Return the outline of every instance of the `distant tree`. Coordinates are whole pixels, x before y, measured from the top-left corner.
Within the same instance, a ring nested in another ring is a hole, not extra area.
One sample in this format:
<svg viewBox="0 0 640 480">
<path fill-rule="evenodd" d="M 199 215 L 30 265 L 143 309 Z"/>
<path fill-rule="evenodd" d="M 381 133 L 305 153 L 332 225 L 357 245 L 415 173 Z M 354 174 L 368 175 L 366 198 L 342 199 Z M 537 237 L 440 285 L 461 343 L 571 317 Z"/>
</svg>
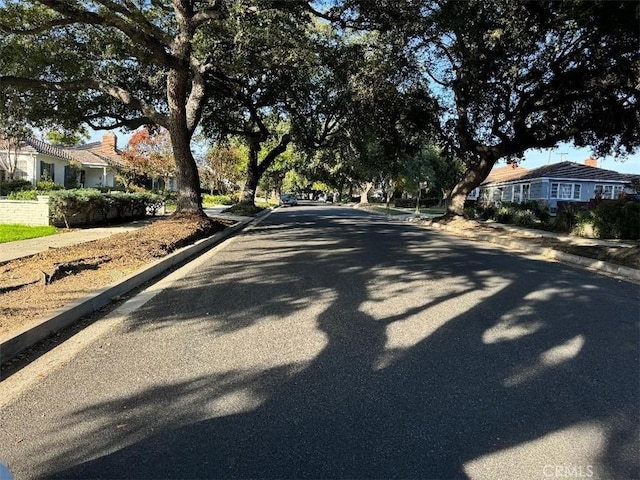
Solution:
<svg viewBox="0 0 640 480">
<path fill-rule="evenodd" d="M 209 189 L 211 194 L 217 192 L 221 194 L 225 194 L 237 189 L 238 185 L 242 178 L 242 169 L 241 165 L 246 158 L 246 154 L 240 146 L 232 144 L 214 144 L 207 152 L 200 166 L 200 177 L 202 186 Z"/>
<path fill-rule="evenodd" d="M 20 96 L 15 92 L 11 92 L 11 95 L 6 96 L 0 100 L 0 168 L 6 172 L 7 180 L 14 180 L 18 164 L 18 159 L 22 144 L 26 139 L 32 135 L 32 131 L 25 118 L 21 115 L 22 109 Z"/>
<path fill-rule="evenodd" d="M 81 126 L 76 129 L 53 129 L 48 131 L 45 135 L 46 140 L 53 145 L 71 146 L 84 144 L 89 137 L 89 133 L 86 127 Z"/>
<path fill-rule="evenodd" d="M 152 130 L 148 127 L 144 127 L 134 133 L 128 142 L 127 147 L 121 154 L 124 165 L 121 169 L 125 178 L 135 178 L 141 176 L 148 178 L 158 178 L 163 180 L 165 187 L 168 183 L 170 178 L 175 173 L 175 164 L 170 136 L 168 131 L 162 127 Z"/>
</svg>

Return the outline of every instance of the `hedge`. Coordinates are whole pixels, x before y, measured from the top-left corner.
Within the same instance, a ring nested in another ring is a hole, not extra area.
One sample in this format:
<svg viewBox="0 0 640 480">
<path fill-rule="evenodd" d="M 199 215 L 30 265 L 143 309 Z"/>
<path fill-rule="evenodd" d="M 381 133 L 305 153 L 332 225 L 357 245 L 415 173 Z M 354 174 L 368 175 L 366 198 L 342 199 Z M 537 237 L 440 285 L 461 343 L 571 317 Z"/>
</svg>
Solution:
<svg viewBox="0 0 640 480">
<path fill-rule="evenodd" d="M 28 181 L 20 179 L 10 180 L 0 182 L 0 196 L 7 196 L 13 192 L 32 189 L 33 185 Z"/>
<path fill-rule="evenodd" d="M 67 229 L 74 219 L 82 219 L 84 223 L 99 223 L 108 220 L 122 221 L 131 218 L 140 218 L 149 214 L 155 215 L 164 202 L 163 196 L 147 193 L 133 193 L 113 192 L 102 194 L 98 189 L 84 189 L 61 190 L 50 193 L 49 206 L 54 223 L 64 222 Z"/>
</svg>

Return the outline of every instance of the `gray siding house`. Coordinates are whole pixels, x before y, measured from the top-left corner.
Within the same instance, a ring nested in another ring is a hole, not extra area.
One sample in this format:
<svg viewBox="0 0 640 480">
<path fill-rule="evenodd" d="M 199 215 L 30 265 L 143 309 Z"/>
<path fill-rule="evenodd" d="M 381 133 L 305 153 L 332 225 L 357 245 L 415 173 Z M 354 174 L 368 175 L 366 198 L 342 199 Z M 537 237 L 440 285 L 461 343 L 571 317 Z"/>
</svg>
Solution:
<svg viewBox="0 0 640 480">
<path fill-rule="evenodd" d="M 505 202 L 513 202 L 517 203 L 534 200 L 549 207 L 551 213 L 556 213 L 560 202 L 587 203 L 594 198 L 611 199 L 618 198 L 625 190 L 629 193 L 627 186 L 633 181 L 640 182 L 640 175 L 624 174 L 595 167 L 595 159 L 587 159 L 584 164 L 567 161 L 549 165 L 530 170 L 519 167 L 509 166 L 494 170 L 478 189 L 478 201 L 485 204 L 497 204 Z"/>
</svg>

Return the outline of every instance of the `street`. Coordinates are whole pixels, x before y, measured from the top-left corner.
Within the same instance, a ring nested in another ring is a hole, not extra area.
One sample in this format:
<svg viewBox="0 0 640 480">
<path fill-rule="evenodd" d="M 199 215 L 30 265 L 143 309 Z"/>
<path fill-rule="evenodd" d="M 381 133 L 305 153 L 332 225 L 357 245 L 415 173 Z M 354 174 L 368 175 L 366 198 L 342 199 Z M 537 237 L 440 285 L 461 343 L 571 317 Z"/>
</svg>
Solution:
<svg viewBox="0 0 640 480">
<path fill-rule="evenodd" d="M 640 385 L 639 286 L 537 258 L 519 256 L 489 244 L 480 244 L 352 209 L 326 204 L 281 208 L 204 258 L 178 281 L 130 314 L 127 318 L 45 374 L 0 410 L 0 458 L 18 478 L 457 478 L 639 478 Z"/>
</svg>

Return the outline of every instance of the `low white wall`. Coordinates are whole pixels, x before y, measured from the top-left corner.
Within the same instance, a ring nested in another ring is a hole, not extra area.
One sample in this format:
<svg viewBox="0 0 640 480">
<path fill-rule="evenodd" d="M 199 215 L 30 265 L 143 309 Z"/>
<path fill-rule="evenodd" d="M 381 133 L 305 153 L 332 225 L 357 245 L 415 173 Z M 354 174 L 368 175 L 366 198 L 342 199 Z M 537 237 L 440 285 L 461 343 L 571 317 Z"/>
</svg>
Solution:
<svg viewBox="0 0 640 480">
<path fill-rule="evenodd" d="M 13 224 L 36 225 L 49 225 L 49 196 L 39 196 L 37 201 L 15 200 L 0 200 L 0 224 Z"/>
</svg>

